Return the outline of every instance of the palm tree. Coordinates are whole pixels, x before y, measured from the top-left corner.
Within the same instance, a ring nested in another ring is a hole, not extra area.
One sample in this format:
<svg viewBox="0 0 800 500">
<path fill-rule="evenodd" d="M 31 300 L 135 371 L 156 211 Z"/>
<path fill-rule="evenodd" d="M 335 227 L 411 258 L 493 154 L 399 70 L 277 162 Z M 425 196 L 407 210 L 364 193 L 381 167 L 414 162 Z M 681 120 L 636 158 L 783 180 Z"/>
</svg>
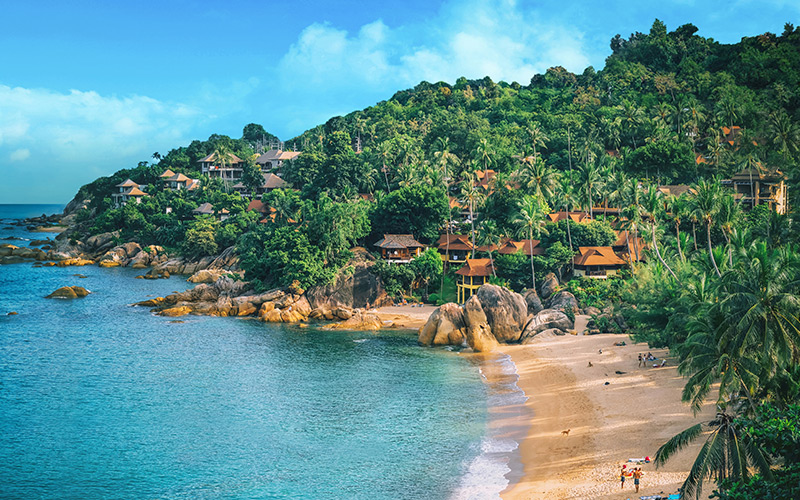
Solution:
<svg viewBox="0 0 800 500">
<path fill-rule="evenodd" d="M 482 245 L 487 247 L 492 269 L 493 276 L 496 276 L 493 258 L 493 247 L 498 246 L 501 240 L 501 235 L 497 227 L 497 223 L 492 220 L 485 220 L 481 222 L 479 229 L 479 243 Z"/>
<path fill-rule="evenodd" d="M 534 160 L 537 156 L 536 146 L 539 146 L 546 149 L 546 143 L 549 139 L 547 135 L 542 131 L 538 123 L 533 122 L 530 126 L 525 129 L 528 134 L 532 148 Z"/>
<path fill-rule="evenodd" d="M 445 137 L 438 137 L 436 144 L 436 150 L 434 153 L 435 162 L 441 170 L 442 174 L 442 180 L 448 205 L 448 223 L 446 229 L 446 251 L 445 255 L 449 256 L 450 233 L 452 226 L 452 213 L 450 209 L 450 202 L 449 198 L 450 186 L 450 178 L 448 174 L 448 166 L 452 165 L 454 166 L 458 164 L 459 160 L 457 156 L 449 151 L 449 138 Z M 440 285 L 440 297 L 443 297 L 443 284 L 449 260 L 445 261 L 445 272 L 442 273 L 442 277 Z"/>
<path fill-rule="evenodd" d="M 628 129 L 630 138 L 631 138 L 634 149 L 637 147 L 635 133 L 640 124 L 641 124 L 644 117 L 644 113 L 641 108 L 631 101 L 625 100 L 620 107 L 622 121 Z"/>
<path fill-rule="evenodd" d="M 578 201 L 576 197 L 576 189 L 568 176 L 561 176 L 556 186 L 555 199 L 560 201 L 566 212 L 568 214 Z M 571 221 L 569 217 L 567 217 L 566 224 L 569 247 L 571 254 L 574 254 L 573 245 L 571 235 Z"/>
<path fill-rule="evenodd" d="M 703 221 L 706 225 L 707 241 L 709 254 L 712 264 L 717 275 L 722 276 L 714 258 L 711 241 L 711 227 L 719 210 L 720 199 L 722 194 L 720 184 L 715 181 L 709 181 L 704 179 L 695 185 L 696 194 L 693 200 L 696 214 L 699 220 Z"/>
<path fill-rule="evenodd" d="M 791 154 L 797 152 L 800 147 L 800 128 L 788 115 L 782 108 L 779 112 L 775 112 L 771 113 L 769 118 L 770 128 L 773 138 L 772 142 L 778 147 L 784 158 L 784 163 L 788 163 Z"/>
<path fill-rule="evenodd" d="M 460 193 L 463 199 L 467 202 L 470 214 L 472 250 L 472 258 L 475 258 L 475 245 L 476 241 L 475 230 L 474 210 L 476 206 L 482 202 L 485 196 L 476 186 L 477 178 L 471 173 L 466 173 L 465 177 L 460 186 Z"/>
<path fill-rule="evenodd" d="M 678 196 L 670 195 L 667 200 L 667 204 L 672 215 L 675 225 L 677 249 L 682 262 L 686 261 L 681 245 L 681 241 L 680 224 L 687 211 L 687 206 L 685 198 L 682 196 Z"/>
<path fill-rule="evenodd" d="M 522 164 L 514 173 L 514 180 L 528 193 L 544 199 L 552 199 L 557 175 L 555 171 L 547 166 L 542 159 L 534 155 L 522 158 Z"/>
<path fill-rule="evenodd" d="M 387 160 L 391 159 L 392 153 L 392 149 L 391 145 L 389 141 L 385 141 L 380 143 L 378 147 L 378 154 L 381 159 L 382 163 L 382 169 L 381 169 L 384 174 L 387 191 L 389 194 L 391 191 L 388 178 L 388 171 Z"/>
<path fill-rule="evenodd" d="M 678 280 L 677 276 L 661 255 L 658 245 L 656 235 L 656 231 L 658 224 L 658 218 L 663 210 L 663 199 L 660 192 L 655 185 L 649 185 L 645 199 L 646 207 L 651 217 L 652 239 L 653 247 L 658 258 L 661 263 L 668 271 L 676 281 Z"/>
<path fill-rule="evenodd" d="M 527 236 L 530 247 L 530 258 L 532 281 L 532 289 L 536 290 L 535 272 L 533 254 L 533 240 L 535 235 L 538 239 L 542 233 L 547 234 L 544 224 L 546 214 L 544 210 L 542 201 L 538 198 L 528 195 L 526 195 L 520 202 L 518 206 L 519 210 L 518 214 L 512 222 L 518 228 L 519 234 L 523 237 Z"/>
<path fill-rule="evenodd" d="M 578 167 L 578 171 L 577 182 L 582 196 L 582 200 L 589 209 L 590 215 L 593 219 L 593 210 L 594 200 L 599 191 L 602 181 L 599 170 L 594 163 L 586 163 Z"/>
<path fill-rule="evenodd" d="M 717 216 L 717 220 L 721 228 L 727 243 L 729 258 L 729 266 L 733 267 L 733 261 L 731 240 L 730 236 L 734 231 L 738 221 L 742 214 L 741 204 L 735 200 L 733 196 L 729 194 L 722 194 L 720 198 L 719 208 Z"/>
<path fill-rule="evenodd" d="M 494 162 L 493 158 L 494 154 L 492 148 L 487 139 L 483 138 L 476 147 L 475 154 L 475 159 L 483 166 L 483 170 L 486 171 Z"/>
</svg>

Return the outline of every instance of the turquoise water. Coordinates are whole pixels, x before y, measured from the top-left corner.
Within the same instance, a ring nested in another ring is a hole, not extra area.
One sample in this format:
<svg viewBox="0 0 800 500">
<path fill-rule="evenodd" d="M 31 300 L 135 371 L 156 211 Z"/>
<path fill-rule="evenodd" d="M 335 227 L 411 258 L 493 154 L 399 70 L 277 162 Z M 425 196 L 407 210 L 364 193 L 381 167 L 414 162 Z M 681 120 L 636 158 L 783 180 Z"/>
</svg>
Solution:
<svg viewBox="0 0 800 500">
<path fill-rule="evenodd" d="M 188 287 L 184 280 L 135 280 L 135 269 L 84 267 L 34 269 L 27 263 L 0 266 L 0 498 L 115 498 L 258 499 L 289 498 L 418 499 L 495 497 L 497 493 L 473 494 L 464 490 L 465 476 L 473 475 L 468 484 L 483 482 L 475 475 L 489 474 L 491 467 L 475 467 L 486 449 L 488 387 L 482 383 L 477 362 L 455 352 L 417 347 L 415 332 L 332 332 L 232 318 L 186 317 L 181 323 L 126 304 Z M 42 298 L 64 284 L 83 286 L 94 292 L 83 300 L 61 301 Z M 32 234 L 0 223 L 0 237 L 42 238 L 42 233 Z M 2 219 L 15 216 L 6 208 Z"/>
</svg>

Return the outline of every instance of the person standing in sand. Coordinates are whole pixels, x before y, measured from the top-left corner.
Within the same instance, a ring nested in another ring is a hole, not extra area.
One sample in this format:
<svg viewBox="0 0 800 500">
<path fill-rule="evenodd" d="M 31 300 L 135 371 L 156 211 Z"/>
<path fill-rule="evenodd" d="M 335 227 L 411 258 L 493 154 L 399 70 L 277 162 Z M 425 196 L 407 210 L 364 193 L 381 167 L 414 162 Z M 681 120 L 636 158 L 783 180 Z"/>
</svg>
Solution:
<svg viewBox="0 0 800 500">
<path fill-rule="evenodd" d="M 638 366 L 641 367 L 643 362 L 643 357 L 641 353 L 639 353 L 638 358 Z"/>
<path fill-rule="evenodd" d="M 626 470 L 625 471 L 626 467 L 627 466 L 623 465 L 622 468 L 620 475 L 621 487 L 621 489 L 624 489 L 625 478 Z"/>
<path fill-rule="evenodd" d="M 640 468 L 636 468 L 633 472 L 634 484 L 635 488 L 635 492 L 638 493 L 639 489 L 640 481 L 641 476 L 642 477 L 643 473 Z"/>
</svg>

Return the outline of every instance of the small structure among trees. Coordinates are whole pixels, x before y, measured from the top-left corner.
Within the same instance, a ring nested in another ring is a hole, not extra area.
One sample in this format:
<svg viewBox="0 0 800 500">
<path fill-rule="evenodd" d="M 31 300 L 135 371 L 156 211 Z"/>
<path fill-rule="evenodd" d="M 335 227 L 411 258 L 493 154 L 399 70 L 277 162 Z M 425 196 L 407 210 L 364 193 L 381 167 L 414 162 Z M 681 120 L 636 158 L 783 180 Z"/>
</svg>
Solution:
<svg viewBox="0 0 800 500">
<path fill-rule="evenodd" d="M 457 288 L 457 303 L 463 303 L 476 293 L 479 288 L 488 282 L 490 276 L 494 275 L 494 269 L 492 261 L 487 258 L 481 258 L 477 259 L 466 259 L 465 264 L 455 273 L 458 275 Z"/>
<path fill-rule="evenodd" d="M 616 275 L 619 270 L 626 265 L 626 262 L 617 255 L 611 247 L 579 247 L 579 253 L 573 258 L 574 272 L 574 276 L 585 276 L 590 278 L 605 279 L 610 276 Z"/>
<path fill-rule="evenodd" d="M 387 261 L 397 263 L 408 263 L 411 259 L 420 255 L 425 246 L 419 242 L 410 234 L 384 234 L 382 239 L 375 243 L 375 246 L 380 249 L 382 258 Z"/>
</svg>

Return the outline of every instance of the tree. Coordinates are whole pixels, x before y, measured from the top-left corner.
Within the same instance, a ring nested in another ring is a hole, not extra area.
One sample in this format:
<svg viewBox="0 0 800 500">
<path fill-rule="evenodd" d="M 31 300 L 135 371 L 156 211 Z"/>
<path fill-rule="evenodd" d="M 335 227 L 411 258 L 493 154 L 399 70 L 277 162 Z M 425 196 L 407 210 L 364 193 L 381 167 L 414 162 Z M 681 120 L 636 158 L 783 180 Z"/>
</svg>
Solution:
<svg viewBox="0 0 800 500">
<path fill-rule="evenodd" d="M 217 227 L 217 221 L 211 216 L 202 216 L 197 218 L 190 224 L 188 229 L 185 234 L 185 238 L 182 246 L 184 254 L 191 258 L 214 255 L 218 252 L 218 247 L 215 236 Z"/>
<path fill-rule="evenodd" d="M 549 199 L 553 197 L 555 187 L 557 180 L 557 175 L 555 171 L 547 167 L 543 160 L 536 156 L 522 158 L 522 165 L 514 172 L 514 178 L 528 194 Z"/>
<path fill-rule="evenodd" d="M 711 227 L 719 210 L 720 200 L 722 195 L 719 183 L 715 181 L 709 181 L 704 179 L 697 183 L 694 188 L 696 193 L 693 199 L 694 210 L 699 220 L 705 222 L 707 231 L 707 240 L 709 255 L 712 264 L 717 275 L 722 276 L 713 255 L 711 240 Z"/>
<path fill-rule="evenodd" d="M 531 253 L 530 258 L 532 285 L 532 289 L 536 290 L 533 248 L 534 248 L 533 241 L 535 235 L 538 239 L 541 234 L 547 232 L 544 228 L 544 221 L 549 210 L 546 203 L 540 198 L 528 195 L 522 201 L 519 206 L 519 211 L 514 223 L 518 229 L 518 234 L 528 237 Z"/>
<path fill-rule="evenodd" d="M 467 203 L 469 209 L 470 217 L 472 247 L 472 258 L 474 258 L 476 245 L 475 244 L 475 206 L 481 204 L 485 197 L 484 194 L 480 191 L 476 185 L 477 180 L 471 173 L 466 173 L 465 179 L 461 182 L 461 196 Z"/>
<path fill-rule="evenodd" d="M 446 219 L 449 211 L 449 204 L 441 188 L 418 184 L 408 187 L 400 188 L 380 198 L 377 202 L 372 215 L 373 231 L 377 234 L 413 234 L 416 238 L 425 243 L 435 241 L 439 233 L 439 229 Z"/>
<path fill-rule="evenodd" d="M 663 202 L 662 195 L 655 185 L 649 185 L 646 197 L 646 207 L 652 219 L 651 224 L 651 230 L 653 247 L 658 258 L 661 263 L 668 271 L 677 282 L 678 277 L 675 273 L 663 258 L 659 249 L 656 234 L 658 223 L 658 218 L 663 210 Z"/>
<path fill-rule="evenodd" d="M 493 275 L 496 276 L 496 271 L 494 265 L 493 252 L 496 247 L 499 246 L 501 239 L 500 233 L 495 222 L 491 220 L 483 220 L 479 228 L 479 243 L 483 246 L 487 246 L 487 253 L 489 254 Z"/>
</svg>

